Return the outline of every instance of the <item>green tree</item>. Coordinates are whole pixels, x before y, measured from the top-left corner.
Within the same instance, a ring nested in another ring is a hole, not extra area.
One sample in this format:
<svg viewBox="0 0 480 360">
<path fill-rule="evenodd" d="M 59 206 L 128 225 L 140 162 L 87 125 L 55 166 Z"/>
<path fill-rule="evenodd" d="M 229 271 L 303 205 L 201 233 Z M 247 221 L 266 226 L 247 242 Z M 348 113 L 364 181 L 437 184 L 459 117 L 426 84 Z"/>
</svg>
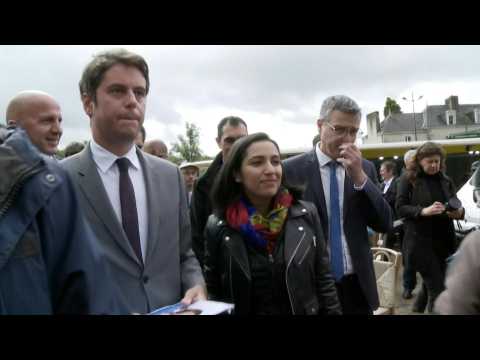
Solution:
<svg viewBox="0 0 480 360">
<path fill-rule="evenodd" d="M 384 117 L 386 117 L 391 113 L 402 113 L 400 105 L 393 99 L 387 97 L 384 109 Z"/>
<path fill-rule="evenodd" d="M 172 150 L 171 148 L 170 158 L 175 162 L 180 161 L 184 161 L 191 162 L 203 160 L 204 156 L 199 146 L 199 128 L 195 124 L 186 122 L 186 135 L 178 135 L 178 142 L 172 144 Z"/>
</svg>

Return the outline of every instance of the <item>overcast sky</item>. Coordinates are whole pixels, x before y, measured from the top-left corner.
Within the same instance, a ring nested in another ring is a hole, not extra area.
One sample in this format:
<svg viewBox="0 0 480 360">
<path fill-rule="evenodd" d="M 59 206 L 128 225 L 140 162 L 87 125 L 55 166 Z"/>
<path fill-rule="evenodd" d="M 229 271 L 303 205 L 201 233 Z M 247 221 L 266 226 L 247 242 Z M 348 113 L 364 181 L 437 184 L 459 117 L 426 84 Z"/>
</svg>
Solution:
<svg viewBox="0 0 480 360">
<path fill-rule="evenodd" d="M 387 96 L 396 99 L 404 112 L 411 112 L 412 104 L 400 99 L 405 96 L 410 98 L 413 90 L 416 98 L 423 94 L 423 99 L 415 103 L 415 112 L 421 112 L 426 105 L 442 104 L 449 95 L 458 95 L 460 104 L 480 103 L 480 71 L 478 65 L 480 46 L 205 46 L 201 45 L 181 46 L 98 46 L 23 46 L 1 45 L 0 50 L 0 110 L 4 117 L 9 99 L 21 90 L 43 90 L 55 97 L 61 105 L 64 119 L 64 132 L 60 145 L 61 149 L 72 141 L 90 140 L 88 120 L 81 106 L 77 85 L 83 69 L 95 52 L 114 47 L 124 47 L 145 57 L 149 65 L 151 87 L 147 102 L 145 125 L 148 139 L 162 138 L 170 148 L 178 134 L 184 134 L 186 121 L 194 123 L 201 129 L 200 146 L 207 155 L 214 156 L 218 151 L 215 141 L 217 123 L 224 117 L 230 115 L 240 116 L 248 123 L 249 132 L 266 131 L 282 148 L 309 147 L 316 130 L 316 121 L 324 97 L 337 94 L 345 94 L 356 100 L 363 110 L 362 128 L 365 128 L 365 114 L 378 110 L 383 121 L 383 107 Z"/>
</svg>

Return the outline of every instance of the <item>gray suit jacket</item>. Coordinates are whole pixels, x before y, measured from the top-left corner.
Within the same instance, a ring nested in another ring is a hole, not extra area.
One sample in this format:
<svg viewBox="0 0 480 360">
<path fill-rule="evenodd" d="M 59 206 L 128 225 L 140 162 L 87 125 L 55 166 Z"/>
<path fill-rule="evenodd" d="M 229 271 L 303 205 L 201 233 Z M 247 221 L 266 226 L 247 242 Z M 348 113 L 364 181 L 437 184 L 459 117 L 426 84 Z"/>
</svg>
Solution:
<svg viewBox="0 0 480 360">
<path fill-rule="evenodd" d="M 392 216 L 390 207 L 384 199 L 380 190 L 374 165 L 369 161 L 363 160 L 362 166 L 368 178 L 366 185 L 362 191 L 355 191 L 350 177 L 346 173 L 344 187 L 344 202 L 343 211 L 344 231 L 354 268 L 365 296 L 372 310 L 377 310 L 379 302 L 373 263 L 373 258 L 368 240 L 367 226 L 378 232 L 385 233 L 392 227 Z M 329 227 L 328 215 L 318 162 L 315 150 L 288 159 L 284 162 L 285 176 L 288 182 L 304 189 L 304 199 L 315 204 L 319 213 L 325 237 L 328 243 L 328 231 Z"/>
<path fill-rule="evenodd" d="M 191 248 L 191 231 L 184 182 L 179 170 L 174 164 L 136 150 L 144 173 L 148 205 L 148 231 L 147 250 L 143 267 L 136 256 L 124 232 L 121 224 L 116 217 L 112 206 L 98 172 L 89 145 L 82 152 L 62 161 L 61 164 L 70 174 L 78 192 L 80 203 L 93 230 L 105 254 L 111 269 L 112 279 L 119 289 L 120 303 L 126 313 L 146 313 L 160 307 L 178 302 L 183 296 L 186 290 L 198 284 L 205 284 L 199 264 Z"/>
</svg>

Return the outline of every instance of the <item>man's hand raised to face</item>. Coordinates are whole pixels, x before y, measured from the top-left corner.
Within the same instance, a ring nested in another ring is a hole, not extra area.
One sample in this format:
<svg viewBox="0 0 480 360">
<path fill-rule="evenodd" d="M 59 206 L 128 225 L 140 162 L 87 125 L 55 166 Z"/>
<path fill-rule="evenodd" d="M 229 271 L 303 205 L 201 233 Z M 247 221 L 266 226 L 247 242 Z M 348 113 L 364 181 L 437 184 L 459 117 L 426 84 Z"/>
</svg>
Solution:
<svg viewBox="0 0 480 360">
<path fill-rule="evenodd" d="M 339 146 L 340 152 L 340 157 L 336 160 L 343 165 L 347 173 L 352 179 L 355 185 L 359 187 L 362 186 L 367 178 L 367 176 L 363 170 L 362 163 L 362 156 L 360 151 L 356 145 L 351 143 L 346 143 Z"/>
</svg>

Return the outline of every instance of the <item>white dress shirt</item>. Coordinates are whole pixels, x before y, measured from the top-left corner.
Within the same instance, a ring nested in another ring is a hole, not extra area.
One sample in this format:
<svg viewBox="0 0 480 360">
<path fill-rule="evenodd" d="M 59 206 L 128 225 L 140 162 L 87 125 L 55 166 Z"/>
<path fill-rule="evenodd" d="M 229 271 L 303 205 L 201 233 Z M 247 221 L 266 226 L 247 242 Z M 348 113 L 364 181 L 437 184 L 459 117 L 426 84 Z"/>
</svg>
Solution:
<svg viewBox="0 0 480 360">
<path fill-rule="evenodd" d="M 98 144 L 92 139 L 90 143 L 93 158 L 107 194 L 115 213 L 117 219 L 122 227 L 122 221 L 120 197 L 119 191 L 120 187 L 119 180 L 119 171 L 115 161 L 120 157 L 110 152 Z M 122 157 L 127 158 L 130 162 L 128 173 L 133 185 L 136 203 L 141 248 L 143 261 L 145 259 L 147 244 L 148 222 L 148 208 L 147 203 L 146 188 L 143 171 L 136 152 L 136 146 L 132 145 L 131 149 Z"/>
<path fill-rule="evenodd" d="M 345 235 L 344 228 L 343 210 L 344 206 L 344 192 L 345 170 L 343 166 L 339 163 L 336 169 L 336 175 L 338 184 L 340 207 L 340 214 L 342 214 L 340 221 L 341 229 L 341 236 L 343 252 L 343 256 L 344 274 L 346 275 L 354 273 L 353 265 Z M 320 173 L 322 182 L 329 222 L 329 224 L 331 223 L 330 218 L 330 168 L 328 164 L 332 159 L 322 152 L 317 143 L 316 149 L 316 153 L 319 163 Z M 354 187 L 355 190 L 363 189 L 364 183 L 363 186 L 359 188 Z M 330 254 L 330 243 L 328 240 L 328 248 Z"/>
<path fill-rule="evenodd" d="M 384 185 L 383 194 L 385 194 L 387 192 L 392 182 L 393 178 L 393 177 L 388 180 L 389 181 L 384 181 L 385 187 Z"/>
<path fill-rule="evenodd" d="M 191 199 L 193 191 L 188 191 L 188 195 L 187 193 L 188 199 L 188 205 L 189 207 L 191 203 Z"/>
</svg>

